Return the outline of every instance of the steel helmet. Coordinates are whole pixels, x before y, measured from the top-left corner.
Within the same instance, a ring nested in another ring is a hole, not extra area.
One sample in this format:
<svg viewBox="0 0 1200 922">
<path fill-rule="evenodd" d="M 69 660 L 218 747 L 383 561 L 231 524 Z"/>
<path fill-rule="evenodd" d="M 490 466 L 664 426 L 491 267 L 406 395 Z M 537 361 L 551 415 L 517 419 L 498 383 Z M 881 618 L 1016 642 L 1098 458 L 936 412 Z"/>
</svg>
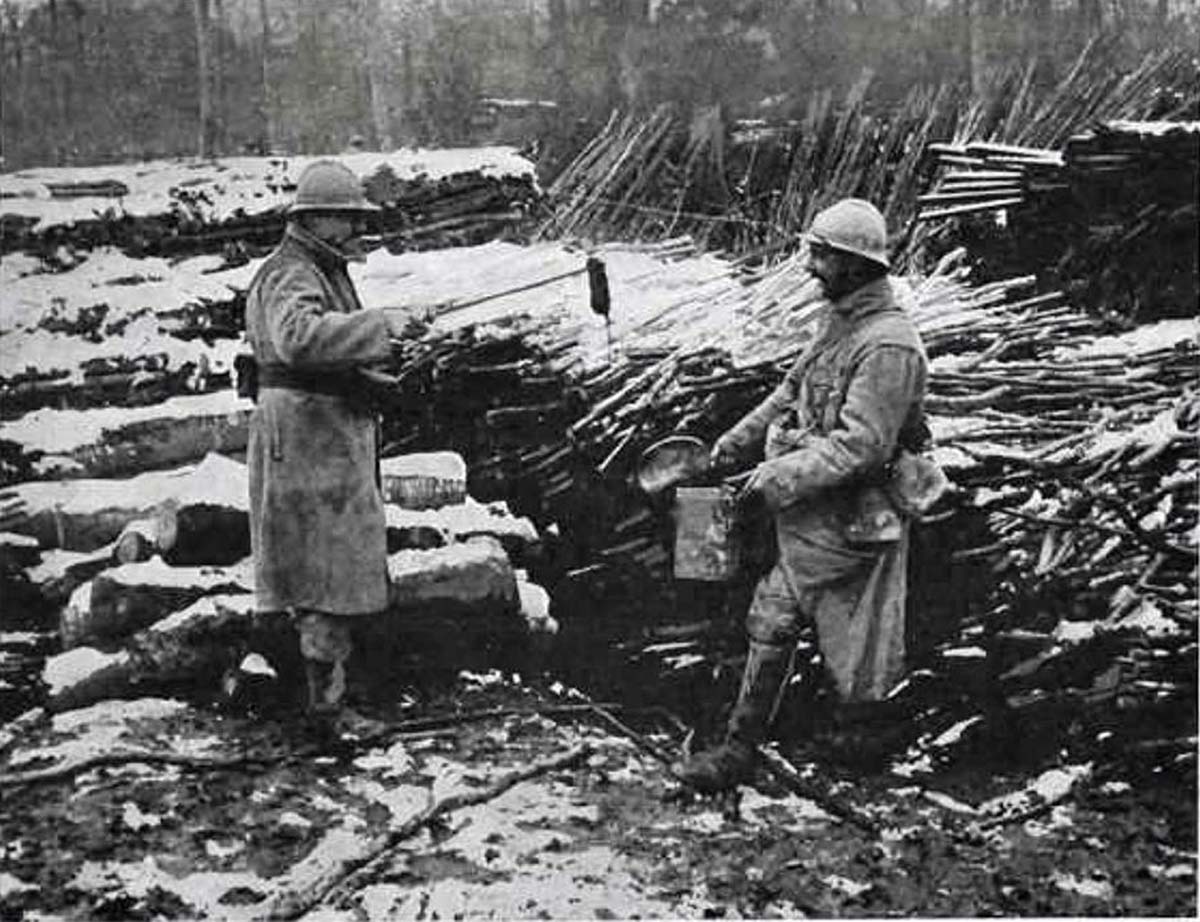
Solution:
<svg viewBox="0 0 1200 922">
<path fill-rule="evenodd" d="M 289 209 L 289 213 L 312 212 L 376 212 L 381 209 L 366 199 L 359 179 L 350 169 L 335 160 L 318 160 L 306 167 L 300 177 L 294 202 Z"/>
<path fill-rule="evenodd" d="M 816 215 L 807 234 L 808 241 L 863 257 L 887 268 L 889 264 L 887 249 L 887 232 L 884 218 L 877 208 L 865 199 L 846 198 L 823 210 Z"/>
</svg>

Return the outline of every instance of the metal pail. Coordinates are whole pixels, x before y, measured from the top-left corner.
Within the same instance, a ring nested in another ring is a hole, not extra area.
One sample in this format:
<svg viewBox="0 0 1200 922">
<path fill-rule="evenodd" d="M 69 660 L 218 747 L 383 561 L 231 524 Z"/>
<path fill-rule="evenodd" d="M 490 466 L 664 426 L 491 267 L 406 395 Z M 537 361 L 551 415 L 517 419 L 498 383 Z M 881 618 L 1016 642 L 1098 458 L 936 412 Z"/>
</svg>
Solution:
<svg viewBox="0 0 1200 922">
<path fill-rule="evenodd" d="M 741 563 L 738 519 L 737 488 L 727 485 L 701 487 L 677 487 L 675 495 L 675 519 L 674 576 L 678 579 L 718 582 L 730 580 L 737 574 Z"/>
</svg>

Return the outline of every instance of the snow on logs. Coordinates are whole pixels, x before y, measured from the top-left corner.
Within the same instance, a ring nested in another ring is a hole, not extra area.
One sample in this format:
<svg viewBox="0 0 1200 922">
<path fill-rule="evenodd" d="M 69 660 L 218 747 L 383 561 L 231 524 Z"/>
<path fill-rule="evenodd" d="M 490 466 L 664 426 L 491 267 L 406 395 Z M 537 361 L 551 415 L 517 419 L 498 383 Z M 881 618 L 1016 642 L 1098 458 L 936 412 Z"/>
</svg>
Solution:
<svg viewBox="0 0 1200 922">
<path fill-rule="evenodd" d="M 31 508 L 22 534 L 12 538 L 41 558 L 24 569 L 29 581 L 46 598 L 61 605 L 59 627 L 65 652 L 48 662 L 43 678 L 53 709 L 71 708 L 104 697 L 143 693 L 149 688 L 206 680 L 234 667 L 238 656 L 252 648 L 286 658 L 292 626 L 284 613 L 255 613 L 251 559 L 229 560 L 230 548 L 248 549 L 247 484 L 244 464 L 212 454 L 200 464 L 172 471 L 147 473 L 126 481 L 71 481 L 25 484 L 15 489 Z M 394 667 L 396 650 L 431 661 L 462 662 L 463 645 L 477 658 L 525 644 L 530 634 L 555 634 L 548 594 L 513 566 L 537 548 L 538 532 L 528 519 L 513 516 L 503 502 L 480 503 L 465 494 L 465 463 L 451 452 L 388 460 L 393 486 L 423 509 L 405 509 L 387 502 L 390 598 L 388 612 L 356 620 L 355 627 L 386 672 Z M 427 479 L 419 486 L 396 487 L 397 479 L 409 475 Z M 457 496 L 462 491 L 462 502 L 430 507 L 436 496 Z M 452 651 L 445 646 L 446 637 L 460 646 Z"/>
<path fill-rule="evenodd" d="M 44 408 L 27 414 L 16 420 L 0 423 L 0 442 L 12 442 L 16 450 L 15 469 L 1 470 L 0 475 L 9 481 L 38 478 L 115 477 L 196 461 L 211 452 L 236 453 L 246 449 L 251 405 L 230 389 L 205 395 L 176 397 L 152 406 L 125 408 L 117 407 L 86 410 L 59 410 Z"/>
<path fill-rule="evenodd" d="M 206 596 L 218 594 L 252 593 L 253 587 L 249 561 L 235 568 L 199 567 L 171 567 L 158 558 L 148 561 L 123 565 L 101 572 L 95 579 L 76 590 L 59 618 L 63 645 L 67 648 L 87 643 L 103 647 L 113 644 Z"/>
<path fill-rule="evenodd" d="M 315 157 L 236 157 L 204 162 L 166 161 L 73 168 L 30 169 L 0 177 L 2 249 L 52 250 L 57 246 L 116 245 L 136 255 L 171 255 L 220 251 L 223 246 L 249 243 L 269 247 L 282 231 L 284 208 L 291 202 L 299 175 Z M 468 232 L 494 232 L 519 220 L 519 211 L 538 197 L 532 163 L 510 147 L 364 152 L 337 157 L 363 179 L 368 196 L 383 206 L 386 224 L 406 218 L 417 226 L 406 228 L 412 243 L 459 239 Z"/>
<path fill-rule="evenodd" d="M 121 649 L 107 652 L 91 647 L 75 647 L 47 660 L 41 677 L 47 688 L 49 709 L 56 711 L 72 709 L 106 698 L 139 697 L 149 688 L 191 682 L 201 678 L 219 676 L 232 662 L 238 649 L 250 641 L 254 627 L 254 599 L 250 594 L 211 595 L 198 600 L 132 636 Z"/>
<path fill-rule="evenodd" d="M 12 488 L 12 493 L 25 504 L 26 518 L 14 528 L 37 539 L 43 547 L 90 553 L 117 540 L 137 520 L 152 522 L 156 550 L 168 553 L 195 530 L 194 521 L 209 515 L 222 520 L 220 530 L 223 541 L 230 542 L 238 522 L 244 532 L 248 526 L 248 479 L 245 465 L 224 455 L 209 453 L 200 463 L 164 471 L 151 471 L 126 479 L 89 479 L 29 482 Z M 208 559 L 201 562 L 230 563 L 249 554 L 248 536 L 241 551 L 229 559 Z M 189 556 L 198 552 L 188 548 Z M 152 527 L 141 525 L 143 531 Z"/>
</svg>

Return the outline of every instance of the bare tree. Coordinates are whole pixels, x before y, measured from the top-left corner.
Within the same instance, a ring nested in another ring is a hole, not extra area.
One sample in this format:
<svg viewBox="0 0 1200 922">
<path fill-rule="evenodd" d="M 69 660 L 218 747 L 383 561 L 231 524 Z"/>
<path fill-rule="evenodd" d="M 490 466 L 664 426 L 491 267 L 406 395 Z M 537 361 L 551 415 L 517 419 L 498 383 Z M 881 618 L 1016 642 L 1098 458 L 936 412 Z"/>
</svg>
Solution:
<svg viewBox="0 0 1200 922">
<path fill-rule="evenodd" d="M 211 50 L 210 13 L 208 0 L 193 0 L 193 10 L 196 30 L 197 52 L 197 72 L 199 115 L 198 138 L 198 156 L 204 158 L 213 154 L 213 118 L 210 70 Z"/>
<path fill-rule="evenodd" d="M 608 70 L 607 79 L 609 99 L 628 107 L 634 107 L 639 101 L 642 80 L 637 61 L 637 42 L 649 19 L 649 0 L 609 0 L 607 6 L 607 30 L 609 38 Z"/>
<path fill-rule="evenodd" d="M 1103 9 L 1101 0 L 1078 0 L 1077 4 L 1078 16 L 1083 34 L 1090 35 L 1101 30 L 1103 26 Z"/>
<path fill-rule="evenodd" d="M 223 151 L 225 147 L 227 114 L 225 72 L 224 5 L 223 0 L 212 0 L 210 28 L 212 57 L 210 63 L 212 78 L 212 98 L 213 138 L 216 150 Z"/>
<path fill-rule="evenodd" d="M 549 0 L 550 72 L 555 99 L 561 115 L 571 103 L 571 91 L 570 74 L 568 66 L 569 56 L 569 30 L 566 0 Z"/>
<path fill-rule="evenodd" d="M 370 108 L 376 144 L 380 149 L 389 150 L 394 147 L 388 97 L 388 75 L 386 46 L 387 34 L 383 20 L 380 0 L 365 0 L 362 19 L 366 49 L 366 70 Z"/>
<path fill-rule="evenodd" d="M 274 105 L 272 93 L 271 68 L 271 27 L 267 0 L 258 0 L 258 6 L 261 32 L 260 36 L 261 76 L 261 118 L 263 135 L 262 140 L 266 147 L 266 152 L 271 152 L 275 147 L 277 142 L 274 115 Z"/>
<path fill-rule="evenodd" d="M 982 93 L 986 84 L 992 58 L 991 43 L 991 33 L 998 26 L 1002 12 L 1002 0 L 963 0 L 962 8 L 967 21 L 966 26 L 968 50 L 967 61 L 972 91 L 978 96 Z"/>
</svg>

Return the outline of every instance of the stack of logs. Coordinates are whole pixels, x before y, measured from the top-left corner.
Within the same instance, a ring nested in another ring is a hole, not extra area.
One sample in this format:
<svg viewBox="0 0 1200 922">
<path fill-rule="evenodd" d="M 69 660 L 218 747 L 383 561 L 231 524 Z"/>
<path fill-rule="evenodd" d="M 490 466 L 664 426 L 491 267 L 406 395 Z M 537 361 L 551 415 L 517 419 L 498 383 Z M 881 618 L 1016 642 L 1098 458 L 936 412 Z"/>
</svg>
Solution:
<svg viewBox="0 0 1200 922">
<path fill-rule="evenodd" d="M 285 220 L 283 209 L 275 208 L 248 214 L 241 210 L 214 221 L 209 218 L 214 204 L 206 190 L 182 186 L 171 189 L 168 207 L 156 214 L 130 215 L 110 209 L 70 224 L 40 224 L 37 219 L 11 214 L 0 214 L 0 254 L 21 251 L 52 257 L 61 247 L 80 249 L 115 247 L 135 257 L 147 256 L 182 257 L 208 253 L 223 253 L 230 264 L 239 264 L 272 248 L 282 236 Z M 378 228 L 389 237 L 389 246 L 417 249 L 473 244 L 508 234 L 523 236 L 541 198 L 532 176 L 493 176 L 480 171 L 459 172 L 438 178 L 401 178 L 385 164 L 364 180 L 368 196 L 382 207 Z M 272 190 L 273 194 L 294 192 L 294 185 L 282 184 Z M 78 190 L 80 195 L 96 195 L 93 182 Z M 68 190 L 60 187 L 55 197 L 62 197 Z"/>
<path fill-rule="evenodd" d="M 1002 274 L 1017 266 L 1038 271 L 1046 284 L 1064 289 L 1076 305 L 1111 311 L 1139 321 L 1194 314 L 1200 285 L 1195 255 L 1200 244 L 1197 203 L 1200 198 L 1200 123 L 1154 122 L 1111 122 L 1069 139 L 1061 152 L 987 143 L 930 145 L 944 171 L 932 192 L 921 196 L 920 221 L 1006 213 L 1004 226 L 955 223 L 955 238 L 978 237 L 976 250 L 991 272 Z"/>
<path fill-rule="evenodd" d="M 243 464 L 213 453 L 196 465 L 170 471 L 152 471 L 126 481 L 68 481 L 23 484 L 5 495 L 22 513 L 14 523 L 23 535 L 5 537 L 5 594 L 39 602 L 57 612 L 64 653 L 50 659 L 44 673 L 51 708 L 75 707 L 102 697 L 119 697 L 182 685 L 195 689 L 235 666 L 242 655 L 258 649 L 280 668 L 294 666 L 294 636 L 285 614 L 255 613 L 249 536 L 247 471 Z M 547 593 L 527 575 L 540 553 L 540 535 L 530 520 L 512 515 L 503 503 L 482 504 L 467 495 L 465 462 L 453 453 L 400 455 L 384 462 L 382 480 L 387 512 L 389 607 L 387 614 L 362 618 L 354 628 L 368 639 L 362 645 L 366 679 L 386 682 L 400 669 L 482 668 L 522 654 L 530 635 L 554 632 Z"/>
</svg>

